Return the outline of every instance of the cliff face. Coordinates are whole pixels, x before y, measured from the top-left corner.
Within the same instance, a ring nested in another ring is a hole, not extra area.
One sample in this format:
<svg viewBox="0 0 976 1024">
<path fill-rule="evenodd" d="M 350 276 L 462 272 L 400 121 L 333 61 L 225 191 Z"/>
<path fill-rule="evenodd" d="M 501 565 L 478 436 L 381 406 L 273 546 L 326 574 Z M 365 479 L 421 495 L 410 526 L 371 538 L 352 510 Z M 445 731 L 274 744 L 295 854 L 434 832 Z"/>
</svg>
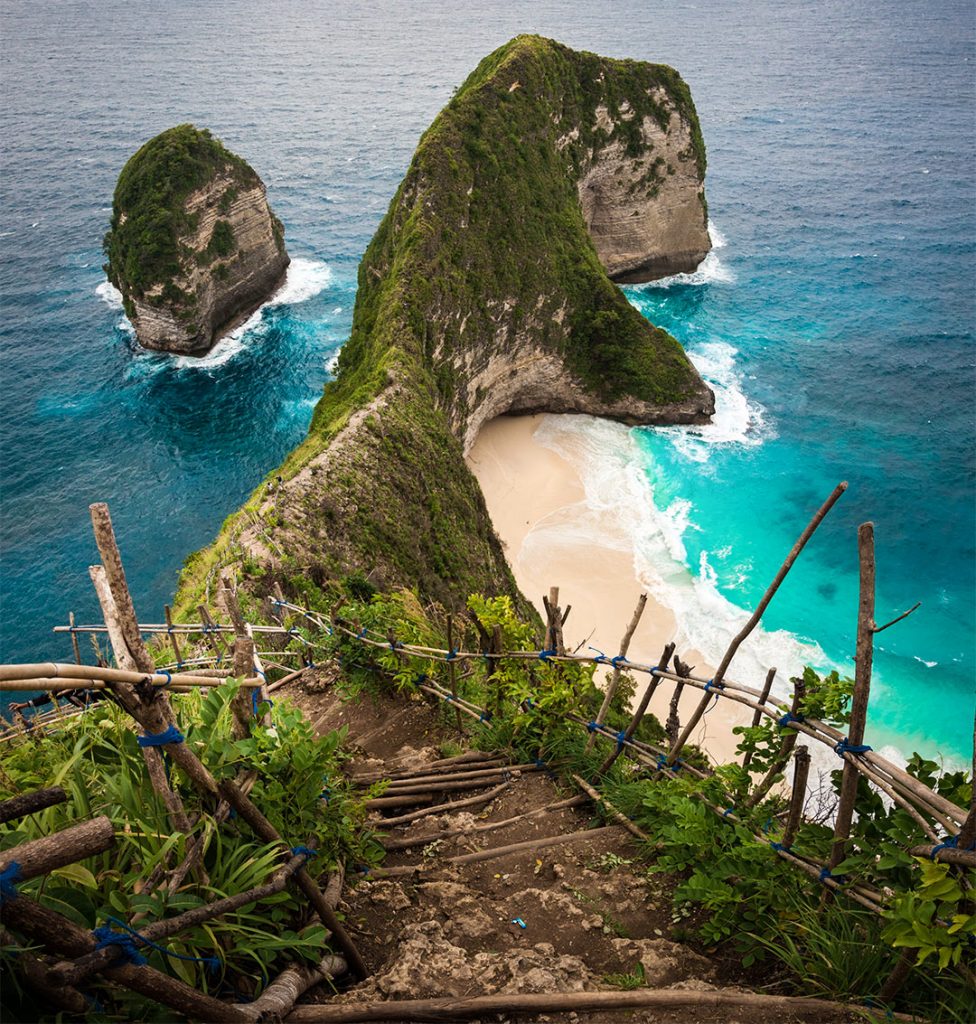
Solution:
<svg viewBox="0 0 976 1024">
<path fill-rule="evenodd" d="M 257 575 L 318 585 L 349 572 L 365 572 L 380 587 L 404 584 L 453 606 L 473 591 L 518 594 L 477 486 L 462 458 L 484 421 L 503 413 L 532 411 L 585 412 L 635 423 L 703 423 L 713 410 L 713 397 L 674 338 L 641 318 L 609 277 L 686 270 L 708 247 L 702 180 L 705 167 L 704 147 L 688 88 L 672 68 L 581 54 L 539 37 L 518 37 L 483 61 L 424 135 L 398 193 L 362 260 L 351 336 L 340 354 L 336 379 L 326 386 L 307 439 L 274 475 L 283 483 L 257 492 L 243 512 L 229 521 L 215 546 L 193 558 L 184 575 L 182 600 L 192 601 L 200 582 L 220 565 L 236 561 Z"/>
<path fill-rule="evenodd" d="M 124 167 L 116 189 L 111 230 L 105 240 L 108 278 L 121 290 L 127 313 L 143 347 L 199 356 L 209 350 L 218 338 L 242 322 L 278 288 L 288 263 L 281 224 L 268 207 L 264 185 L 250 166 L 205 132 L 184 124 L 161 134 L 142 147 Z"/>
</svg>

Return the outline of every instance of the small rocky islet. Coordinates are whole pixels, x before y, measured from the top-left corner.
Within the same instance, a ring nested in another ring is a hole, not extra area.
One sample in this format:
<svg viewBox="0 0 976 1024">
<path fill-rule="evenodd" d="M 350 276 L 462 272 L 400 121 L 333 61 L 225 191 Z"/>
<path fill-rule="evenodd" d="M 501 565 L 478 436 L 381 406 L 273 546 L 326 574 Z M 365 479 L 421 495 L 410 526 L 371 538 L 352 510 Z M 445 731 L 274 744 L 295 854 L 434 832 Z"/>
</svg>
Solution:
<svg viewBox="0 0 976 1024">
<path fill-rule="evenodd" d="M 268 205 L 264 183 L 246 161 L 229 151 L 208 131 L 186 123 L 166 130 L 142 146 L 124 166 L 115 189 L 111 227 L 104 240 L 105 269 L 111 283 L 121 292 L 124 306 L 140 344 L 146 348 L 196 356 L 206 354 L 220 337 L 241 323 L 282 285 L 288 263 L 283 226 Z"/>
</svg>

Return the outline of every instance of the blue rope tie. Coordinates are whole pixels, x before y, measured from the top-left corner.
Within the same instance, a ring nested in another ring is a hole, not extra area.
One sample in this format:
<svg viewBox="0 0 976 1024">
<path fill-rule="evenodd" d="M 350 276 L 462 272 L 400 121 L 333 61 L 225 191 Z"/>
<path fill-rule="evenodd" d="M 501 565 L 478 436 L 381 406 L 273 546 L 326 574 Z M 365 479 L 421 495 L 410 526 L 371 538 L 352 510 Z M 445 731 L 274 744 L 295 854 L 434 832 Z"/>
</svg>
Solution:
<svg viewBox="0 0 976 1024">
<path fill-rule="evenodd" d="M 125 960 L 135 965 L 141 965 L 147 962 L 136 946 L 136 940 L 168 957 L 184 961 L 202 964 L 215 973 L 221 969 L 221 960 L 217 957 L 196 957 L 177 953 L 155 943 L 116 918 L 109 916 L 105 919 L 123 929 L 123 932 L 116 932 L 107 926 L 103 926 L 94 930 L 92 934 L 98 941 L 97 950 L 117 944 L 121 949 Z"/>
<path fill-rule="evenodd" d="M 155 675 L 161 675 L 166 677 L 165 682 L 160 684 L 153 682 L 153 685 L 160 687 L 165 687 L 172 684 L 172 677 L 169 671 L 160 669 L 156 671 Z"/>
<path fill-rule="evenodd" d="M 588 645 L 588 649 L 591 650 L 596 651 L 597 657 L 593 659 L 595 663 L 599 664 L 604 663 L 609 663 L 610 660 L 603 652 L 596 648 Z"/>
<path fill-rule="evenodd" d="M 527 709 L 531 709 L 535 706 L 533 700 L 527 697 L 523 702 Z"/>
<path fill-rule="evenodd" d="M 774 850 L 778 852 L 789 852 L 790 847 L 779 842 L 770 841 L 769 846 Z"/>
<path fill-rule="evenodd" d="M 456 699 L 453 694 L 444 694 L 442 699 L 448 702 L 454 701 Z"/>
<path fill-rule="evenodd" d="M 416 676 L 415 683 L 418 685 L 426 681 L 427 681 L 428 677 L 426 673 L 420 673 Z"/>
<path fill-rule="evenodd" d="M 836 876 L 832 874 L 829 868 L 825 867 L 820 870 L 819 879 L 823 884 L 829 879 L 833 881 L 838 885 L 842 884 L 844 880 L 844 876 Z"/>
<path fill-rule="evenodd" d="M 457 659 L 458 649 L 453 647 L 445 656 L 445 661 L 451 661 Z"/>
<path fill-rule="evenodd" d="M 538 658 L 544 662 L 549 662 L 557 653 L 556 649 L 543 649 L 538 652 Z"/>
<path fill-rule="evenodd" d="M 730 815 L 735 813 L 735 807 L 727 807 L 723 812 L 723 817 L 727 817 Z"/>
<path fill-rule="evenodd" d="M 720 681 L 716 683 L 713 679 L 709 679 L 704 686 L 704 692 L 720 691 L 725 689 L 725 684 Z"/>
<path fill-rule="evenodd" d="M 140 747 L 157 747 L 184 742 L 185 738 L 176 726 L 171 724 L 163 732 L 156 734 L 148 734 L 137 736 L 137 742 Z"/>
<path fill-rule="evenodd" d="M 679 771 L 682 763 L 679 757 L 672 765 L 667 765 L 667 756 L 663 754 L 659 754 L 657 757 L 657 768 L 660 770 L 666 769 L 672 771 Z"/>
<path fill-rule="evenodd" d="M 491 713 L 487 711 L 483 711 L 479 716 L 479 722 L 490 723 L 492 719 Z"/>
<path fill-rule="evenodd" d="M 102 926 L 95 929 L 92 934 L 97 941 L 96 950 L 100 950 L 114 945 L 118 947 L 123 959 L 132 965 L 139 966 L 146 964 L 148 960 L 138 950 L 135 939 L 124 933 L 116 932 L 108 926 Z"/>
<path fill-rule="evenodd" d="M 307 860 L 318 856 L 318 851 L 307 846 L 301 845 L 290 848 L 293 856 L 304 856 Z"/>
<path fill-rule="evenodd" d="M 784 728 L 795 722 L 798 723 L 802 723 L 806 721 L 805 717 L 801 714 L 795 715 L 791 712 L 788 711 L 779 719 L 777 723 L 780 727 Z"/>
<path fill-rule="evenodd" d="M 390 650 L 394 652 L 398 649 L 402 649 L 403 645 L 402 643 L 394 639 L 389 642 Z"/>
<path fill-rule="evenodd" d="M 591 733 L 595 732 L 599 727 L 599 723 L 594 720 L 586 724 L 587 731 Z"/>
<path fill-rule="evenodd" d="M 362 639 L 366 637 L 367 631 L 366 627 L 364 627 L 356 634 L 357 638 Z"/>
<path fill-rule="evenodd" d="M 620 663 L 622 662 L 626 662 L 626 656 L 622 654 L 613 657 L 610 661 L 610 663 L 614 669 L 619 669 Z"/>
<path fill-rule="evenodd" d="M 253 717 L 257 717 L 259 713 L 259 692 L 257 687 L 251 689 L 251 708 Z"/>
<path fill-rule="evenodd" d="M 834 750 L 839 756 L 843 757 L 845 753 L 856 754 L 862 754 L 872 750 L 871 746 L 862 744 L 860 745 L 850 743 L 848 738 L 844 738 L 835 745 Z"/>
<path fill-rule="evenodd" d="M 959 836 L 945 837 L 941 842 L 934 846 L 929 858 L 934 861 L 939 851 L 943 849 L 958 849 L 958 844 Z"/>
<path fill-rule="evenodd" d="M 11 861 L 6 868 L 0 871 L 0 906 L 6 901 L 16 898 L 18 894 L 16 884 L 21 879 L 21 871 L 19 862 L 15 861 Z"/>
<path fill-rule="evenodd" d="M 626 730 L 622 730 L 616 734 L 617 752 L 621 751 L 624 747 L 627 741 Z"/>
</svg>

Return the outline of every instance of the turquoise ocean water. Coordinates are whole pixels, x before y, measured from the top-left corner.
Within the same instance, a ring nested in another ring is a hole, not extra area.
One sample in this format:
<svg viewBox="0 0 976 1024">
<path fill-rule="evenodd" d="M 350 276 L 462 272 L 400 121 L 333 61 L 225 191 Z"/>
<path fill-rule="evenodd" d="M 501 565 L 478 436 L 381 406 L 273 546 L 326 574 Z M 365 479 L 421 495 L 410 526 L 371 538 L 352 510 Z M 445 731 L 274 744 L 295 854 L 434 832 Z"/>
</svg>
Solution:
<svg viewBox="0 0 976 1024">
<path fill-rule="evenodd" d="M 3 145 L 0 149 L 0 349 L 2 492 L 0 659 L 65 658 L 69 648 L 49 631 L 72 607 L 81 620 L 97 614 L 85 568 L 97 558 L 86 518 L 89 501 L 110 502 L 139 609 L 153 618 L 172 595 L 179 566 L 304 435 L 316 398 L 350 326 L 358 261 L 402 176 L 420 134 L 481 56 L 520 31 L 536 31 L 580 48 L 674 64 L 693 88 L 709 151 L 708 196 L 718 248 L 695 276 L 627 290 L 633 304 L 684 342 L 720 398 L 716 423 L 701 431 L 591 431 L 594 449 L 638 478 L 648 497 L 633 531 L 651 576 L 668 585 L 689 632 L 717 644 L 762 592 L 807 517 L 841 478 L 851 486 L 768 612 L 757 660 L 786 667 L 807 660 L 849 669 L 856 613 L 856 524 L 870 517 L 877 527 L 880 620 L 923 601 L 915 616 L 880 636 L 871 724 L 881 742 L 964 758 L 971 738 L 974 697 L 974 236 L 974 20 L 969 2 L 682 3 L 593 5 L 468 3 L 175 3 L 7 3 L 0 12 Z M 295 260 L 285 290 L 244 329 L 201 362 L 138 352 L 99 267 L 116 173 L 136 146 L 167 126 L 187 120 L 209 127 L 262 174 Z"/>
</svg>

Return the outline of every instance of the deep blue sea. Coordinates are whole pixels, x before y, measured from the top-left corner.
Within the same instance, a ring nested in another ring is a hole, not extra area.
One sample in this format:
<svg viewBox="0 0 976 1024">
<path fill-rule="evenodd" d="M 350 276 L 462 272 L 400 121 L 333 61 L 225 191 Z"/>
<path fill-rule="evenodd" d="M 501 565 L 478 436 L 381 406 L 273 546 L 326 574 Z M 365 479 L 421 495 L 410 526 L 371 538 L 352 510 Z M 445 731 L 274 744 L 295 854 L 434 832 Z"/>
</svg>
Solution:
<svg viewBox="0 0 976 1024">
<path fill-rule="evenodd" d="M 408 164 L 419 136 L 480 57 L 520 31 L 540 32 L 582 49 L 673 64 L 692 86 L 708 148 L 707 190 L 718 249 L 692 278 L 627 290 L 636 306 L 683 341 L 719 395 L 719 417 L 707 430 L 617 432 L 648 487 L 644 540 L 655 538 L 656 573 L 678 588 L 688 629 L 722 631 L 757 600 L 807 518 L 841 478 L 851 485 L 767 614 L 763 654 L 850 670 L 856 614 L 856 524 L 869 518 L 877 525 L 879 622 L 922 600 L 916 615 L 880 636 L 871 725 L 884 742 L 964 758 L 970 748 L 974 704 L 975 368 L 974 9 L 970 0 L 869 2 L 576 3 L 210 2 L 7 3 L 0 9 L 0 370 L 2 433 L 2 661 L 64 658 L 70 648 L 49 629 L 72 608 L 82 620 L 97 616 L 86 567 L 97 558 L 86 511 L 90 501 L 109 501 L 138 608 L 152 619 L 172 595 L 179 567 L 306 431 L 312 408 L 350 326 L 358 262 Z M 286 292 L 202 363 L 138 352 L 99 269 L 115 179 L 128 156 L 154 133 L 186 120 L 209 128 L 262 174 L 294 260 Z"/>
</svg>

